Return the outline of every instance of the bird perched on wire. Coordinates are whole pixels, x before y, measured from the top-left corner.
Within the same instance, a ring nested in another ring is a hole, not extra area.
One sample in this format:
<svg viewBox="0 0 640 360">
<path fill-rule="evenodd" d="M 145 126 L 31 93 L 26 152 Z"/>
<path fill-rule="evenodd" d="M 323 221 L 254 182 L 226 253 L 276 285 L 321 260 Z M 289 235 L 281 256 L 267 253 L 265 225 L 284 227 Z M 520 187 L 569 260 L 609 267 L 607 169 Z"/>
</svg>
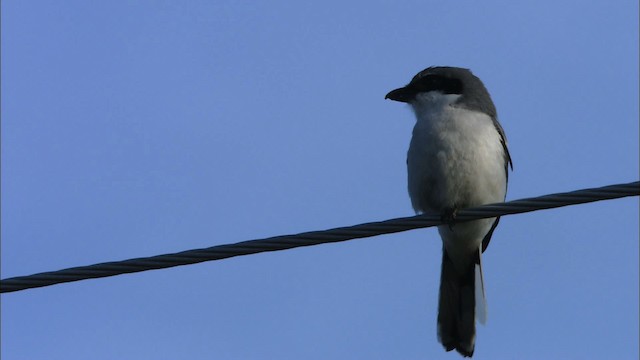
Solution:
<svg viewBox="0 0 640 360">
<path fill-rule="evenodd" d="M 464 356 L 472 357 L 475 346 L 475 322 L 476 318 L 483 324 L 486 320 L 486 302 L 481 258 L 499 221 L 499 217 L 460 223 L 455 223 L 456 210 L 505 200 L 508 177 L 508 167 L 512 165 L 505 134 L 497 118 L 496 109 L 488 92 L 480 79 L 464 68 L 438 66 L 428 68 L 415 75 L 409 84 L 388 93 L 385 98 L 410 104 L 417 119 L 407 156 L 408 176 L 408 189 L 413 208 L 417 213 L 438 212 L 447 223 L 437 227 L 443 242 L 443 250 L 438 313 L 438 339 L 447 351 L 455 349 Z"/>
</svg>

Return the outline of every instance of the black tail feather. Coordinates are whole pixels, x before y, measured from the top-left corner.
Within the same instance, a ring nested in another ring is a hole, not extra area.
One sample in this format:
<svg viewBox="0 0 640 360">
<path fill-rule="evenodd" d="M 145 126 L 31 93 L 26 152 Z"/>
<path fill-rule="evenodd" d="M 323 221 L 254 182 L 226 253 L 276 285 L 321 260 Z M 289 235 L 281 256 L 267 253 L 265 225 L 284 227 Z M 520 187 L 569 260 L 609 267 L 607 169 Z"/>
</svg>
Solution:
<svg viewBox="0 0 640 360">
<path fill-rule="evenodd" d="M 469 357 L 473 355 L 475 343 L 475 266 L 473 262 L 469 264 L 469 268 L 461 274 L 456 269 L 445 251 L 443 251 L 441 278 L 439 300 L 438 323 L 438 339 L 447 351 L 456 350 L 464 356 Z"/>
</svg>

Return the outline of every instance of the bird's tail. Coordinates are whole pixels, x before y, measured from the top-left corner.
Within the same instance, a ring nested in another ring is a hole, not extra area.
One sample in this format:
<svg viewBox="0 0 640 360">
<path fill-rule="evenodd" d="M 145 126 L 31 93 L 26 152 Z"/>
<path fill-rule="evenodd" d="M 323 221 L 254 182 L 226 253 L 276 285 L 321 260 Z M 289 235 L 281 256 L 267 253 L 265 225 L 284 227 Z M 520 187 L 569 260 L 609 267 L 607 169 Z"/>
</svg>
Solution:
<svg viewBox="0 0 640 360">
<path fill-rule="evenodd" d="M 478 310 L 478 318 L 482 324 L 486 318 L 486 303 L 484 299 L 484 288 L 480 257 L 480 250 L 476 259 L 462 274 L 457 270 L 445 250 L 443 254 L 439 300 L 438 323 L 438 339 L 447 351 L 456 350 L 464 356 L 469 357 L 473 355 L 475 343 L 475 329 L 476 307 Z"/>
</svg>

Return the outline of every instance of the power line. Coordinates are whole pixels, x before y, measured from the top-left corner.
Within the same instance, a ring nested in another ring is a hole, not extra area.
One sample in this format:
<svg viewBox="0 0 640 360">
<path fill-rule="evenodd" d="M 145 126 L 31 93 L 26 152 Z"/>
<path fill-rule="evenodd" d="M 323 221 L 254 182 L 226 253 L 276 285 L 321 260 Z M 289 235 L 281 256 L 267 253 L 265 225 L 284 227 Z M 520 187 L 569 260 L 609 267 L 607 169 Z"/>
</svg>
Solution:
<svg viewBox="0 0 640 360">
<path fill-rule="evenodd" d="M 320 231 L 307 232 L 294 235 L 287 235 L 191 250 L 175 253 L 91 265 L 4 279 L 0 281 L 0 293 L 11 292 L 63 283 L 151 270 L 167 268 L 264 252 L 284 250 L 299 247 L 338 242 L 440 225 L 442 221 L 439 214 L 426 214 L 416 216 L 399 218 Z M 524 199 L 461 210 L 457 211 L 456 222 L 461 222 L 566 206 L 640 195 L 640 181 L 626 184 L 620 184 Z"/>
</svg>

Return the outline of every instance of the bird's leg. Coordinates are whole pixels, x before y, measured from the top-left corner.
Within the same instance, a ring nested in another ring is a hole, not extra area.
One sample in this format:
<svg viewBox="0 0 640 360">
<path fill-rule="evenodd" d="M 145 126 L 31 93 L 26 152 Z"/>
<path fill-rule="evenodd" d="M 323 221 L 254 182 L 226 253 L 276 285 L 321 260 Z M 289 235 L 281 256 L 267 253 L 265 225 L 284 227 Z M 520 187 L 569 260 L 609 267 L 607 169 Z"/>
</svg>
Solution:
<svg viewBox="0 0 640 360">
<path fill-rule="evenodd" d="M 448 207 L 443 210 L 441 214 L 441 221 L 449 226 L 449 229 L 452 230 L 457 216 L 457 208 L 455 205 L 452 207 Z"/>
</svg>

